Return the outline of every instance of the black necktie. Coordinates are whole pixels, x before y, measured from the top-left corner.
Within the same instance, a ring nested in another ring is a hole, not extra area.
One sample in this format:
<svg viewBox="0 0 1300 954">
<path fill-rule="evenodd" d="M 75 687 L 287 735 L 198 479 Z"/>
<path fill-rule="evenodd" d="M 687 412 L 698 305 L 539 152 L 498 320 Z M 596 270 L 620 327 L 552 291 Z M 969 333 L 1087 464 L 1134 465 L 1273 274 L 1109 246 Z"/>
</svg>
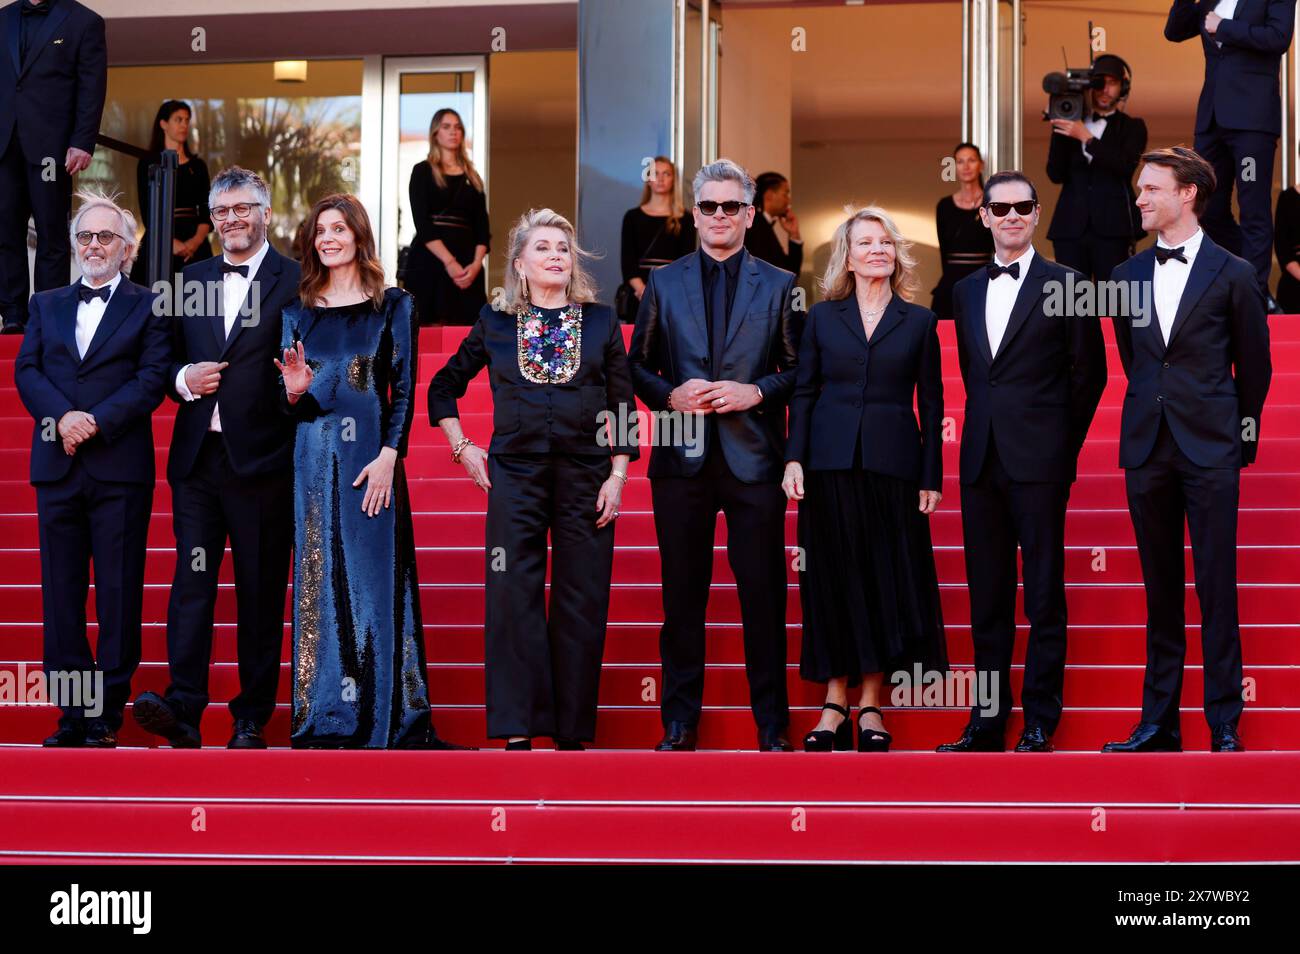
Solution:
<svg viewBox="0 0 1300 954">
<path fill-rule="evenodd" d="M 78 295 L 81 302 L 88 303 L 94 299 L 98 298 L 105 302 L 109 300 L 111 290 L 109 285 L 105 285 L 98 288 L 93 288 L 81 283 L 78 290 Z"/>
<path fill-rule="evenodd" d="M 1003 274 L 1009 274 L 1012 279 L 1018 280 L 1019 272 L 1019 262 L 1014 262 L 1006 266 L 999 266 L 995 261 L 986 266 L 987 272 L 990 280 L 996 279 Z"/>
<path fill-rule="evenodd" d="M 1169 248 L 1157 245 L 1154 248 L 1157 263 L 1162 265 L 1171 259 L 1187 264 L 1187 259 L 1184 254 L 1184 246 L 1173 248 Z"/>
<path fill-rule="evenodd" d="M 247 264 L 235 265 L 223 260 L 220 267 L 223 276 L 228 273 L 237 273 L 246 279 L 248 277 L 249 267 Z"/>
<path fill-rule="evenodd" d="M 710 300 L 710 347 L 712 358 L 715 363 L 714 374 L 719 373 L 722 351 L 725 340 L 727 317 L 727 278 L 725 266 L 721 263 L 717 263 L 714 268 L 713 283 Z"/>
</svg>

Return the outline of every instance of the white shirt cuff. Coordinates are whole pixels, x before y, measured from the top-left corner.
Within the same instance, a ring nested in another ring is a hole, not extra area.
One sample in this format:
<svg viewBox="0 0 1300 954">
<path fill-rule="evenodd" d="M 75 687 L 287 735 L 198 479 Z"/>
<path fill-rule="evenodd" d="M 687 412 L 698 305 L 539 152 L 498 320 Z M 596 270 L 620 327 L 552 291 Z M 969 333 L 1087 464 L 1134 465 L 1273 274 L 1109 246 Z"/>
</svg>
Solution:
<svg viewBox="0 0 1300 954">
<path fill-rule="evenodd" d="M 180 369 L 176 378 L 175 385 L 175 389 L 182 398 L 188 402 L 197 400 L 196 396 L 192 394 L 185 381 L 186 372 L 191 365 L 187 364 Z"/>
</svg>

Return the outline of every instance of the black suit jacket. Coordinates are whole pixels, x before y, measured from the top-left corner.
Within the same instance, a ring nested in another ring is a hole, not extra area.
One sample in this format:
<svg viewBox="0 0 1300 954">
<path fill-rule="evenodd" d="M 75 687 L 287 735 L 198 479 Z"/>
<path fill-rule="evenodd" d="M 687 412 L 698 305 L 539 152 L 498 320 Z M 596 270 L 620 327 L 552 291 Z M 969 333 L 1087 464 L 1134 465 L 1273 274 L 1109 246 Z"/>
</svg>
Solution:
<svg viewBox="0 0 1300 954">
<path fill-rule="evenodd" d="M 783 251 L 772 224 L 768 222 L 761 210 L 756 210 L 753 223 L 746 232 L 744 246 L 755 257 L 768 263 L 791 272 L 798 276 L 802 266 L 803 252 L 802 242 L 789 241 L 789 253 Z"/>
<path fill-rule="evenodd" d="M 1253 462 L 1257 453 L 1260 417 L 1271 379 L 1269 333 L 1265 306 L 1251 265 L 1203 236 L 1176 313 L 1166 347 L 1154 306 L 1146 319 L 1115 318 L 1114 325 L 1121 361 L 1129 381 L 1123 404 L 1120 445 L 1120 467 L 1139 467 L 1147 460 L 1155 443 L 1162 415 L 1181 451 L 1197 466 L 1239 468 Z M 1150 247 L 1118 266 L 1112 274 L 1112 281 L 1141 282 L 1143 288 L 1150 288 L 1156 266 L 1154 252 Z M 1255 441 L 1243 440 L 1243 429 L 1249 426 L 1245 419 L 1253 420 Z"/>
<path fill-rule="evenodd" d="M 0 156 L 4 153 L 15 135 L 28 162 L 38 164 L 47 156 L 62 165 L 69 146 L 93 153 L 103 111 L 107 80 L 107 58 L 104 21 L 99 15 L 74 0 L 57 0 L 31 39 L 25 62 L 19 63 L 20 7 L 27 0 L 20 0 L 0 9 Z"/>
<path fill-rule="evenodd" d="M 254 315 L 236 318 L 228 339 L 223 335 L 221 255 L 187 266 L 182 275 L 187 289 L 202 288 L 202 314 L 172 316 L 175 359 L 167 378 L 168 393 L 179 402 L 168 462 L 168 479 L 173 482 L 189 476 L 211 421 L 214 401 L 218 404 L 225 447 L 235 472 L 246 477 L 278 472 L 291 467 L 295 421 L 280 412 L 280 375 L 273 362 L 281 356 L 282 308 L 297 296 L 300 271 L 298 263 L 281 255 L 273 247 L 268 250 L 249 292 L 258 296 L 258 308 Z M 206 361 L 228 361 L 217 392 L 187 402 L 175 391 L 175 378 L 183 365 Z"/>
<path fill-rule="evenodd" d="M 15 381 L 22 401 L 35 420 L 29 476 L 33 485 L 64 479 L 75 462 L 79 462 L 90 476 L 99 481 L 152 485 L 155 479 L 154 446 L 151 417 L 165 394 L 165 376 L 171 361 L 170 327 L 166 317 L 153 313 L 154 294 L 123 277 L 108 303 L 83 359 L 78 353 L 76 333 L 79 283 L 35 294 L 31 299 L 26 333 L 15 364 Z M 86 411 L 94 417 L 100 433 L 81 445 L 73 456 L 67 455 L 53 425 L 70 410 Z"/>
<path fill-rule="evenodd" d="M 971 274 L 954 286 L 954 306 L 961 372 L 966 391 L 965 417 L 960 452 L 960 479 L 963 484 L 976 482 L 983 467 L 989 442 L 995 440 L 998 456 L 1011 479 L 1023 482 L 1072 482 L 1076 477 L 1077 459 L 1107 380 L 1105 347 L 1098 317 L 1049 316 L 1045 311 L 1046 296 L 1065 286 L 1068 274 L 1078 283 L 1086 280 L 1078 273 L 1035 253 L 1015 302 L 996 357 L 991 356 L 985 313 L 989 277 L 985 268 Z"/>
<path fill-rule="evenodd" d="M 688 452 L 687 446 L 654 446 L 647 476 L 691 476 L 699 472 L 713 440 L 717 441 L 733 474 L 746 484 L 781 480 L 785 448 L 785 408 L 794 387 L 799 337 L 793 307 L 794 275 L 742 251 L 738 283 L 718 366 L 711 366 L 700 253 L 692 253 L 651 272 L 638 311 L 629 357 L 635 393 L 651 411 L 665 411 L 671 390 L 690 379 L 729 380 L 757 384 L 765 397 L 760 404 L 745 412 L 706 415 L 704 452 Z"/>
<path fill-rule="evenodd" d="M 1088 162 L 1078 139 L 1055 133 L 1050 138 L 1047 172 L 1051 181 L 1062 186 L 1047 236 L 1051 241 L 1080 239 L 1086 234 L 1110 238 L 1139 239 L 1145 235 L 1135 203 L 1132 180 L 1147 142 L 1147 131 L 1144 121 L 1117 111 L 1108 117 L 1102 136 L 1090 142 L 1088 148 L 1092 161 Z"/>
<path fill-rule="evenodd" d="M 493 433 L 489 450 L 491 454 L 554 453 L 585 455 L 628 454 L 633 460 L 639 456 L 635 433 L 629 429 L 636 411 L 621 324 L 611 307 L 594 303 L 582 306 L 580 363 L 572 379 L 564 383 L 542 383 L 526 380 L 519 367 L 519 332 L 516 314 L 495 311 L 490 304 L 482 307 L 478 319 L 447 364 L 435 374 L 428 391 L 429 418 L 435 427 L 442 418 L 459 417 L 457 400 L 465 394 L 472 379 L 486 366 L 493 397 Z"/>
<path fill-rule="evenodd" d="M 1213 122 L 1226 129 L 1258 131 L 1280 135 L 1281 100 L 1279 82 L 1280 57 L 1290 47 L 1294 25 L 1295 0 L 1239 0 L 1232 19 L 1221 21 L 1214 37 L 1204 33 L 1203 26 L 1206 15 L 1214 10 L 1218 0 L 1174 0 L 1165 25 L 1165 35 L 1168 40 L 1180 42 L 1200 36 L 1206 61 L 1204 80 L 1197 108 L 1195 133 L 1207 132 Z"/>
<path fill-rule="evenodd" d="M 870 339 L 866 338 L 856 297 L 820 302 L 811 309 L 801 337 L 796 384 L 790 407 L 787 461 L 798 461 L 815 470 L 851 469 L 860 439 L 864 469 L 918 483 L 920 489 L 942 490 L 943 393 L 940 350 L 935 313 L 895 295 L 890 301 Z M 920 416 L 920 428 L 912 406 L 914 393 Z"/>
</svg>

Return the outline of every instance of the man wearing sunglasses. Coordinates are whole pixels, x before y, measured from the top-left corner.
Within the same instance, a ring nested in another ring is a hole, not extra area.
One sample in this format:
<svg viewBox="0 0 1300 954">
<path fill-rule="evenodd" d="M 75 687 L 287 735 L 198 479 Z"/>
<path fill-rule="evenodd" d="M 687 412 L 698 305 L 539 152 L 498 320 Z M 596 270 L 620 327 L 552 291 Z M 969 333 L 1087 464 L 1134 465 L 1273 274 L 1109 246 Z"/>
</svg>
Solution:
<svg viewBox="0 0 1300 954">
<path fill-rule="evenodd" d="M 981 218 L 994 237 L 995 261 L 954 286 L 955 327 L 966 400 L 960 455 L 961 510 L 976 672 L 995 672 L 999 681 L 998 711 L 990 713 L 979 699 L 959 740 L 939 746 L 939 751 L 1003 751 L 1011 703 L 1010 671 L 1016 632 L 1017 546 L 1023 558 L 1024 606 L 1029 625 L 1022 699 L 1025 724 L 1016 751 L 1047 752 L 1061 716 L 1066 650 L 1067 614 L 1064 569 L 1065 513 L 1080 451 L 1107 380 L 1104 343 L 1097 315 L 1048 316 L 1043 303 L 1053 288 L 1084 277 L 1035 253 L 1031 241 L 1041 213 L 1033 183 L 1019 171 L 1004 171 L 987 180 Z"/>
<path fill-rule="evenodd" d="M 82 277 L 73 285 L 33 295 L 27 329 L 15 366 L 15 382 L 24 405 L 35 419 L 29 476 L 36 489 L 41 548 L 44 666 L 50 685 L 68 685 L 57 674 L 79 674 L 82 698 L 54 700 L 63 708 L 57 731 L 44 742 L 47 747 L 114 747 L 141 654 L 141 620 L 147 535 L 155 482 L 154 443 L 150 417 L 163 398 L 171 350 L 169 322 L 153 312 L 154 296 L 122 275 L 136 251 L 135 223 L 131 215 L 103 196 L 86 194 L 70 228 Z M 94 569 L 98 640 L 93 654 L 87 640 L 85 608 L 91 562 Z M 102 696 L 87 690 L 102 677 Z"/>
<path fill-rule="evenodd" d="M 754 218 L 754 183 L 737 164 L 722 158 L 696 173 L 694 219 L 702 248 L 650 273 L 640 305 L 629 355 L 635 393 L 652 411 L 706 416 L 703 444 L 653 446 L 648 469 L 661 559 L 664 618 L 660 641 L 663 667 L 661 752 L 695 749 L 705 671 L 705 618 L 713 567 L 713 544 L 718 510 L 726 515 L 729 558 L 738 589 L 748 677 L 760 751 L 793 751 L 786 736 L 789 719 L 786 679 L 786 571 L 784 559 L 785 496 L 780 486 L 784 468 L 785 406 L 793 390 L 798 341 L 793 308 L 794 275 L 753 257 L 744 247 L 744 237 Z"/>
</svg>

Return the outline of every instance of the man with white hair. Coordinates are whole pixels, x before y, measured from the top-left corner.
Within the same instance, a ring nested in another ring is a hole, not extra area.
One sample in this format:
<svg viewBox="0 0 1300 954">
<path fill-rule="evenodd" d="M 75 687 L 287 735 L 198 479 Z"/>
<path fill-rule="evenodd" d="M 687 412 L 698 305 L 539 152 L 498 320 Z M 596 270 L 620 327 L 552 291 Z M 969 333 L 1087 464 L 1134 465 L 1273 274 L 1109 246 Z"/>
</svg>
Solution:
<svg viewBox="0 0 1300 954">
<path fill-rule="evenodd" d="M 162 401 L 171 355 L 170 324 L 153 309 L 154 296 L 122 275 L 136 251 L 135 220 L 106 196 L 84 193 L 70 230 L 82 277 L 70 286 L 36 293 L 30 300 L 26 332 L 15 366 L 16 385 L 22 401 L 35 420 L 29 477 L 36 489 L 40 540 L 44 618 L 44 667 L 51 686 L 80 686 L 75 698 L 51 699 L 63 709 L 57 731 L 43 743 L 52 747 L 113 747 L 141 653 L 141 618 L 147 533 L 155 483 L 154 443 L 150 416 Z M 87 639 L 85 604 L 93 560 L 99 635 L 94 654 Z"/>
</svg>

